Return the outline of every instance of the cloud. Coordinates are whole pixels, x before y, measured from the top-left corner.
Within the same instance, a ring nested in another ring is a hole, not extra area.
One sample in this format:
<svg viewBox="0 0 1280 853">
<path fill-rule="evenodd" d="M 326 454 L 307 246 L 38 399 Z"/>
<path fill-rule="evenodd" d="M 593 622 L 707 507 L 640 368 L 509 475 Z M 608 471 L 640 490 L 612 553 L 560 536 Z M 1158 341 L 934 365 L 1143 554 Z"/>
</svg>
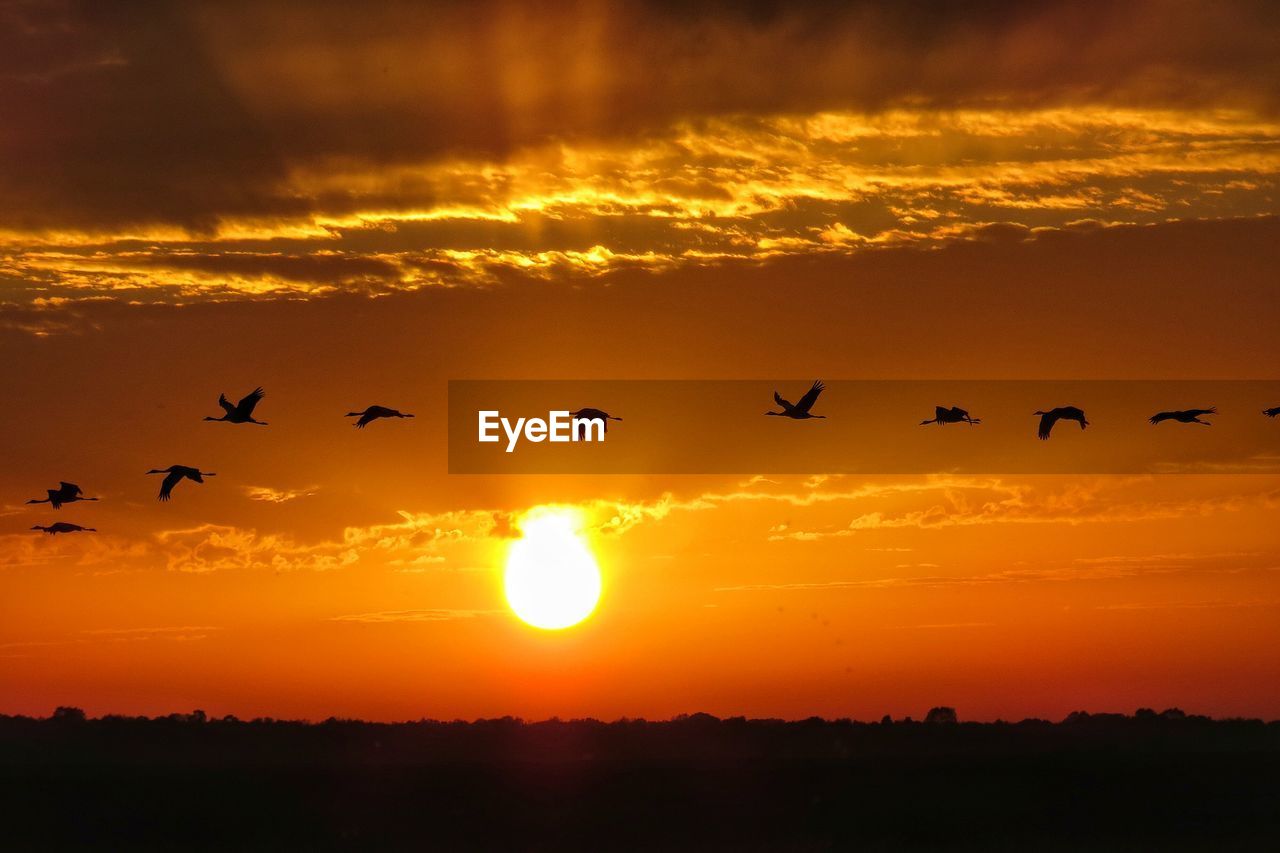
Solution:
<svg viewBox="0 0 1280 853">
<path fill-rule="evenodd" d="M 262 486 L 246 486 L 243 491 L 251 500 L 274 503 L 282 503 L 316 494 L 319 490 L 319 486 L 312 486 L 301 489 L 278 489 Z"/>
<path fill-rule="evenodd" d="M 844 475 L 776 479 L 752 478 L 726 491 L 708 490 L 683 496 L 671 493 L 644 500 L 599 499 L 564 504 L 581 512 L 588 533 L 613 537 L 681 515 L 773 506 L 785 509 L 791 517 L 785 523 L 767 522 L 757 528 L 761 541 L 806 542 L 857 537 L 876 530 L 933 529 L 1008 524 L 1113 524 L 1195 517 L 1280 507 L 1280 490 L 1268 483 L 1252 491 L 1181 498 L 1153 496 L 1151 477 L 1097 477 L 1084 479 L 923 476 L 900 480 L 863 481 Z M 455 571 L 490 563 L 494 546 L 518 535 L 516 510 L 482 508 L 420 513 L 399 511 L 387 522 L 343 528 L 339 536 L 305 542 L 288 533 L 210 523 L 159 532 L 135 541 L 110 536 L 60 543 L 19 535 L 6 536 L 0 546 L 3 564 L 15 566 L 67 563 L 83 566 L 143 566 L 158 563 L 173 571 L 327 571 L 348 568 L 364 560 L 401 572 Z M 1051 571 L 1071 578 L 1120 576 L 1127 572 L 1188 571 L 1209 558 L 1245 562 L 1259 555 L 1244 552 L 1204 554 L 1180 553 L 1090 556 Z M 986 578 L 1004 581 L 1049 575 L 1017 570 Z M 908 553 L 912 548 L 872 546 L 868 550 Z M 925 560 L 902 565 L 935 570 L 938 564 Z M 911 578 L 908 583 L 929 583 L 929 578 Z"/>
<path fill-rule="evenodd" d="M 385 611 L 345 615 L 332 617 L 332 621 L 351 622 L 370 624 L 376 624 L 406 622 L 441 622 L 475 618 L 495 614 L 503 611 L 478 609 L 427 609 L 419 610 Z"/>
<path fill-rule="evenodd" d="M 155 640 L 165 640 L 183 642 L 206 639 L 210 633 L 223 630 L 216 626 L 168 626 L 164 627 L 84 629 L 81 633 L 101 642 L 101 640 L 127 642 Z"/>
<path fill-rule="evenodd" d="M 0 535 L 0 567 L 69 566 L 79 568 L 107 565 L 116 566 L 126 565 L 145 557 L 148 552 L 147 543 L 103 532 L 70 536 L 47 536 L 33 531 L 20 533 Z"/>
<path fill-rule="evenodd" d="M 1095 609 L 1102 610 L 1125 611 L 1158 610 L 1174 609 L 1178 610 L 1246 609 L 1280 607 L 1280 599 L 1247 599 L 1231 600 L 1217 599 L 1213 600 L 1129 602 L 1116 604 L 1098 605 Z"/>
<path fill-rule="evenodd" d="M 186 529 L 162 531 L 153 536 L 160 556 L 170 570 L 197 573 L 234 570 L 253 570 L 291 571 L 300 570 L 325 571 L 351 565 L 360 558 L 355 549 L 330 543 L 311 545 L 297 542 L 292 537 L 281 534 L 261 534 L 254 530 L 209 523 Z"/>
<path fill-rule="evenodd" d="M 239 571 L 327 571 L 350 567 L 364 558 L 377 556 L 379 562 L 406 570 L 419 569 L 444 560 L 438 552 L 443 548 L 512 537 L 507 513 L 487 510 L 462 510 L 437 513 L 397 512 L 398 521 L 343 528 L 340 538 L 303 542 L 286 533 L 264 533 L 255 529 L 208 523 L 189 528 L 163 531 L 155 534 L 149 554 L 163 561 L 169 570 L 189 572 Z"/>
<path fill-rule="evenodd" d="M 1103 478 L 1063 486 L 1055 491 L 998 479 L 971 479 L 941 480 L 917 489 L 930 500 L 926 506 L 898 511 L 873 510 L 856 514 L 846 526 L 819 530 L 788 530 L 775 533 L 770 538 L 808 541 L 855 536 L 862 531 L 908 528 L 933 529 L 998 524 L 1060 524 L 1071 525 L 1132 522 L 1202 516 L 1251 508 L 1280 506 L 1280 489 L 1268 489 L 1250 494 L 1176 500 L 1108 495 L 1133 480 Z"/>
<path fill-rule="evenodd" d="M 723 4 L 693 9 L 647 1 L 539 9 L 504 3 L 310 5 L 269 1 L 255 4 L 157 3 L 145 17 L 109 8 L 34 2 L 12 7 L 0 45 L 0 109 L 15 118 L 0 138 L 0 272 L 20 283 L 6 298 L 24 304 L 94 294 L 122 301 L 272 298 L 494 284 L 509 276 L 591 278 L 605 273 L 962 241 L 1021 243 L 1084 220 L 1113 225 L 1272 214 L 1280 164 L 1275 11 L 1263 2 L 1140 3 L 1086 9 L 1074 3 L 984 3 L 961 13 L 907 4 L 752 4 L 753 15 Z M 57 334 L 56 320 L 14 315 L 8 325 Z"/>
<path fill-rule="evenodd" d="M 1248 570 L 1271 571 L 1269 567 L 1250 569 L 1238 567 L 1138 566 L 1072 566 L 1068 565 L 1029 569 L 1014 569 L 977 575 L 935 575 L 805 581 L 768 582 L 715 587 L 715 592 L 760 592 L 831 590 L 847 589 L 946 588 L 1117 580 L 1155 575 L 1177 575 L 1203 573 L 1233 574 Z"/>
</svg>

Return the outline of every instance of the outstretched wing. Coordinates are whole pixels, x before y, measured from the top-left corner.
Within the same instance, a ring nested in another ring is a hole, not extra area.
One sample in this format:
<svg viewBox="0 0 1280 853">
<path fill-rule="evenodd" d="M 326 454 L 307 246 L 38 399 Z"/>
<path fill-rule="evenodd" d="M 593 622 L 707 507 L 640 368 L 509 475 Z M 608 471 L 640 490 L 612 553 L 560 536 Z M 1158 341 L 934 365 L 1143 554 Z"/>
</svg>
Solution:
<svg viewBox="0 0 1280 853">
<path fill-rule="evenodd" d="M 245 416 L 250 416 L 258 403 L 265 395 L 264 391 L 260 386 L 243 398 L 238 402 L 235 408 L 238 414 Z"/>
<path fill-rule="evenodd" d="M 235 415 L 236 409 L 226 397 L 224 393 L 220 393 L 219 400 L 218 399 L 219 404 L 225 411 L 228 415 Z"/>
<path fill-rule="evenodd" d="M 168 474 L 162 482 L 158 498 L 161 501 L 168 501 L 173 488 L 182 480 L 185 475 L 180 471 L 176 471 Z"/>
<path fill-rule="evenodd" d="M 366 425 L 382 416 L 377 410 L 378 407 L 370 407 L 358 420 L 354 426 L 363 429 Z"/>
<path fill-rule="evenodd" d="M 807 413 L 812 407 L 825 387 L 820 380 L 816 380 L 811 387 L 799 401 L 795 407 L 799 411 Z"/>
<path fill-rule="evenodd" d="M 63 496 L 59 490 L 46 490 L 48 501 L 53 509 L 56 510 L 61 508 L 63 500 Z"/>
<path fill-rule="evenodd" d="M 1060 416 L 1056 409 L 1042 415 L 1038 430 L 1038 439 L 1045 440 L 1049 439 L 1052 429 Z"/>
<path fill-rule="evenodd" d="M 780 396 L 780 395 L 775 389 L 774 397 L 775 402 L 788 412 L 792 411 L 795 407 L 788 401 Z"/>
<path fill-rule="evenodd" d="M 1195 409 L 1189 410 L 1185 413 L 1197 417 L 1204 415 L 1216 414 L 1217 410 L 1216 407 L 1211 407 L 1207 409 Z"/>
<path fill-rule="evenodd" d="M 78 485 L 64 481 L 60 481 L 60 487 L 59 491 L 64 500 L 70 497 L 74 497 L 82 494 L 82 489 Z"/>
<path fill-rule="evenodd" d="M 580 409 L 575 412 L 571 412 L 570 415 L 573 420 L 584 420 L 591 421 L 598 420 L 602 422 L 604 432 L 607 433 L 609 416 L 604 411 L 589 407 Z"/>
<path fill-rule="evenodd" d="M 1174 417 L 1174 413 L 1170 412 L 1159 412 L 1151 417 L 1149 420 L 1151 424 L 1156 424 Z"/>
</svg>

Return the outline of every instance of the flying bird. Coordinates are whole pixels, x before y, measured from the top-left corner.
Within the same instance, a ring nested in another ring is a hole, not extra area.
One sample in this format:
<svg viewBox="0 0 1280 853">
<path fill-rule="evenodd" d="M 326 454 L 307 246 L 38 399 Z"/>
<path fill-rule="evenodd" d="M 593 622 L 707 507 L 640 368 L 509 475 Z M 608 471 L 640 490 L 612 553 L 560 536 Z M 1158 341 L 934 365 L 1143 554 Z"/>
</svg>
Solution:
<svg viewBox="0 0 1280 853">
<path fill-rule="evenodd" d="M 39 530 L 51 535 L 62 533 L 87 532 L 97 532 L 95 528 L 89 528 L 73 523 L 59 521 L 47 526 L 36 525 L 31 528 L 33 530 Z"/>
<path fill-rule="evenodd" d="M 349 412 L 344 417 L 358 417 L 359 419 L 353 426 L 363 429 L 368 424 L 375 420 L 382 418 L 414 418 L 414 414 L 402 413 L 397 410 L 378 405 L 368 406 L 363 412 Z"/>
<path fill-rule="evenodd" d="M 172 465 L 165 469 L 152 469 L 146 474 L 168 474 L 162 482 L 158 497 L 159 501 L 169 501 L 173 488 L 185 478 L 197 483 L 203 483 L 203 477 L 217 475 L 213 472 L 202 472 L 197 468 L 179 465 Z"/>
<path fill-rule="evenodd" d="M 794 405 L 780 396 L 778 392 L 774 392 L 774 401 L 784 409 L 780 412 L 770 411 L 765 415 L 786 417 L 796 419 L 826 418 L 826 415 L 816 415 L 809 413 L 812 407 L 825 387 L 820 380 L 815 380 L 813 384 L 800 400 Z"/>
<path fill-rule="evenodd" d="M 1160 412 L 1152 416 L 1149 420 L 1151 424 L 1157 424 L 1163 421 L 1171 420 L 1181 423 L 1193 423 L 1205 425 L 1212 425 L 1207 421 L 1201 420 L 1200 416 L 1218 413 L 1216 407 L 1211 407 L 1207 409 L 1197 409 L 1178 411 L 1170 411 Z"/>
<path fill-rule="evenodd" d="M 1069 406 L 1055 408 L 1047 412 L 1043 411 L 1037 411 L 1032 414 L 1042 417 L 1038 429 L 1038 437 L 1042 440 L 1049 439 L 1051 431 L 1058 420 L 1073 420 L 1078 422 L 1083 431 L 1089 424 L 1083 411 L 1079 407 Z"/>
<path fill-rule="evenodd" d="M 252 415 L 255 407 L 265 395 L 264 390 L 259 386 L 233 406 L 224 394 L 220 394 L 218 403 L 224 410 L 224 415 L 219 418 L 208 416 L 204 417 L 204 421 L 218 421 L 234 423 L 251 423 L 261 425 L 267 425 L 267 423 L 254 419 Z"/>
<path fill-rule="evenodd" d="M 49 503 L 55 510 L 60 509 L 63 504 L 81 501 L 98 501 L 98 497 L 84 497 L 81 487 L 75 484 L 61 481 L 58 490 L 46 490 L 48 498 L 27 500 L 27 504 Z"/>
<path fill-rule="evenodd" d="M 612 416 L 601 410 L 593 408 L 583 408 L 569 413 L 573 420 L 600 420 L 604 422 L 603 428 L 606 433 L 608 420 L 622 421 L 622 418 Z"/>
<path fill-rule="evenodd" d="M 958 407 L 945 408 L 941 406 L 935 406 L 935 419 L 923 420 L 920 425 L 935 423 L 943 424 L 965 422 L 971 425 L 981 424 L 981 419 L 971 417 L 967 411 Z"/>
<path fill-rule="evenodd" d="M 1273 418 L 1280 414 L 1280 406 L 1274 407 L 1263 410 L 1263 414 L 1269 417 Z"/>
</svg>

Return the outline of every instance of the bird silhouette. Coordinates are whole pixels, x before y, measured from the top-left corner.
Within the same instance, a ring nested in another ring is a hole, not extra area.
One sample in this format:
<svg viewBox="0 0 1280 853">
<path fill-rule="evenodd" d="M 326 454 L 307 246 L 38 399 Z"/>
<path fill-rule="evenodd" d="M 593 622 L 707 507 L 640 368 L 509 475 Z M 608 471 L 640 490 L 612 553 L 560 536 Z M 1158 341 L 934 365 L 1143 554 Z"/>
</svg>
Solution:
<svg viewBox="0 0 1280 853">
<path fill-rule="evenodd" d="M 593 408 L 583 408 L 569 413 L 574 420 L 600 420 L 604 422 L 603 430 L 607 433 L 607 424 L 609 420 L 622 421 L 622 418 L 612 416 L 601 410 Z"/>
<path fill-rule="evenodd" d="M 203 483 L 203 476 L 216 476 L 215 472 L 201 472 L 198 468 L 179 465 L 172 465 L 165 469 L 152 469 L 146 474 L 168 474 L 162 482 L 158 497 L 159 501 L 168 501 L 175 486 L 185 478 L 197 483 Z"/>
<path fill-rule="evenodd" d="M 945 408 L 941 406 L 935 406 L 935 419 L 921 421 L 920 425 L 935 423 L 943 424 L 965 422 L 971 425 L 981 424 L 981 419 L 971 417 L 967 411 L 958 407 Z"/>
<path fill-rule="evenodd" d="M 1157 424 L 1163 421 L 1171 420 L 1181 423 L 1193 423 L 1205 425 L 1211 425 L 1209 421 L 1200 420 L 1200 416 L 1218 413 L 1216 407 L 1211 407 L 1207 409 L 1198 409 L 1160 412 L 1152 416 L 1149 420 L 1151 424 Z"/>
<path fill-rule="evenodd" d="M 59 521 L 47 526 L 36 525 L 31 528 L 33 530 L 39 530 L 51 535 L 62 533 L 85 532 L 97 532 L 95 528 L 88 528 L 72 523 Z"/>
<path fill-rule="evenodd" d="M 98 501 L 98 497 L 84 497 L 82 489 L 76 484 L 61 481 L 58 490 L 46 490 L 48 498 L 27 500 L 27 504 L 49 503 L 55 510 L 60 509 L 63 504 L 81 501 Z"/>
<path fill-rule="evenodd" d="M 397 410 L 378 405 L 368 406 L 363 412 L 349 412 L 344 417 L 356 417 L 360 419 L 353 425 L 362 429 L 368 424 L 375 420 L 382 418 L 414 418 L 414 414 L 402 413 Z"/>
<path fill-rule="evenodd" d="M 1073 420 L 1078 422 L 1083 431 L 1089 424 L 1083 411 L 1077 407 L 1069 406 L 1055 408 L 1047 412 L 1043 411 L 1037 411 L 1032 414 L 1042 417 L 1038 429 L 1038 437 L 1042 440 L 1049 439 L 1051 431 L 1058 420 Z"/>
<path fill-rule="evenodd" d="M 1280 406 L 1274 407 L 1263 410 L 1263 414 L 1269 417 L 1273 418 L 1280 414 Z"/>
<path fill-rule="evenodd" d="M 204 421 L 217 421 L 235 423 L 251 423 L 261 425 L 268 424 L 251 417 L 255 407 L 265 395 L 264 389 L 258 387 L 240 400 L 237 404 L 232 405 L 224 394 L 220 394 L 218 403 L 224 410 L 224 415 L 218 418 L 206 416 Z"/>
<path fill-rule="evenodd" d="M 798 402 L 794 405 L 780 396 L 778 392 L 774 392 L 774 401 L 784 409 L 780 412 L 770 411 L 765 415 L 786 417 L 796 419 L 826 418 L 826 415 L 816 415 L 809 413 L 812 407 L 825 387 L 820 380 L 815 380 L 811 387 Z"/>
</svg>

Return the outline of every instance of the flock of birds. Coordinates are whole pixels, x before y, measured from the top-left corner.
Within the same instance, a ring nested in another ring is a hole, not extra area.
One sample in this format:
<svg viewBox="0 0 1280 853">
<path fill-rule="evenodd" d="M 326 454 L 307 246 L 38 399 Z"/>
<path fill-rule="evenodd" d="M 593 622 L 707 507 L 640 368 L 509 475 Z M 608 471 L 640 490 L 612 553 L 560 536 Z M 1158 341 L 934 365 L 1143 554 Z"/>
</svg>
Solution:
<svg viewBox="0 0 1280 853">
<path fill-rule="evenodd" d="M 218 402 L 224 412 L 221 417 L 206 416 L 203 420 L 239 424 L 269 425 L 253 416 L 255 409 L 266 393 L 259 386 L 233 405 L 224 394 L 220 394 Z M 216 476 L 216 472 L 204 471 L 197 467 L 173 464 L 166 468 L 150 469 L 147 474 L 165 474 L 158 495 L 160 501 L 169 501 L 174 488 L 185 479 L 201 485 L 206 477 Z M 27 504 L 49 504 L 56 511 L 64 505 L 84 501 L 98 501 L 99 497 L 87 497 L 79 485 L 61 480 L 57 489 L 46 490 L 46 498 L 27 500 Z M 413 418 L 415 415 L 380 405 L 373 405 L 360 412 L 348 412 L 344 417 L 356 417 L 355 427 L 362 429 L 375 420 L 386 418 Z M 83 532 L 96 532 L 96 528 L 86 527 L 69 522 L 59 521 L 48 525 L 35 525 L 30 529 L 52 534 Z"/>
<path fill-rule="evenodd" d="M 817 379 L 795 405 L 783 398 L 775 390 L 773 399 L 784 410 L 765 412 L 766 415 L 785 417 L 800 420 L 827 417 L 823 415 L 813 414 L 811 410 L 825 387 L 821 381 Z M 1084 411 L 1077 406 L 1062 406 L 1047 410 L 1037 410 L 1033 414 L 1040 417 L 1037 433 L 1039 439 L 1048 440 L 1054 426 L 1060 420 L 1076 421 L 1084 430 L 1089 424 Z M 1196 409 L 1165 411 L 1157 413 L 1149 418 L 1151 425 L 1166 421 L 1211 426 L 1210 421 L 1202 420 L 1203 416 L 1217 414 L 1216 406 L 1205 409 Z M 936 406 L 934 418 L 921 421 L 919 425 L 961 423 L 976 425 L 981 424 L 981 419 L 972 417 L 967 410 L 954 406 L 950 407 Z M 1273 418 L 1280 414 L 1280 406 L 1262 410 L 1265 416 Z"/>
<path fill-rule="evenodd" d="M 241 424 L 268 425 L 253 416 L 254 410 L 266 394 L 259 386 L 233 405 L 223 393 L 218 401 L 225 413 L 220 417 L 207 416 L 203 420 Z M 811 411 L 826 386 L 818 379 L 795 404 L 774 391 L 774 400 L 783 411 L 768 411 L 766 415 L 802 420 L 826 418 Z M 217 473 L 177 464 L 164 468 L 150 469 L 147 474 L 165 474 L 158 495 L 159 501 L 168 501 L 174 488 L 185 479 L 199 484 Z M 1039 439 L 1048 440 L 1055 425 L 1060 420 L 1076 421 L 1083 431 L 1089 424 L 1084 411 L 1077 406 L 1061 406 L 1046 411 L 1038 410 L 1032 414 L 1040 418 L 1037 433 Z M 47 498 L 27 500 L 28 504 L 50 504 L 55 511 L 67 504 L 84 501 L 98 501 L 99 497 L 87 497 L 79 485 L 62 481 L 57 489 L 47 490 Z M 1218 413 L 1215 406 L 1205 409 L 1176 410 L 1159 412 L 1149 418 L 1151 425 L 1167 421 L 1189 424 L 1212 425 L 1202 417 Z M 346 413 L 345 417 L 359 418 L 353 425 L 362 429 L 375 420 L 413 418 L 415 415 L 373 404 L 362 411 Z M 963 408 L 935 406 L 935 417 L 921 421 L 919 425 L 965 423 L 972 426 L 981 424 L 981 419 L 973 417 Z M 96 532 L 96 529 L 68 522 L 59 521 L 49 525 L 36 525 L 31 528 L 49 534 Z M 606 431 L 608 420 L 623 420 L 596 408 L 582 408 L 570 413 L 572 418 L 580 420 L 603 420 Z M 1280 406 L 1262 410 L 1264 415 L 1273 418 L 1280 414 Z"/>
</svg>

